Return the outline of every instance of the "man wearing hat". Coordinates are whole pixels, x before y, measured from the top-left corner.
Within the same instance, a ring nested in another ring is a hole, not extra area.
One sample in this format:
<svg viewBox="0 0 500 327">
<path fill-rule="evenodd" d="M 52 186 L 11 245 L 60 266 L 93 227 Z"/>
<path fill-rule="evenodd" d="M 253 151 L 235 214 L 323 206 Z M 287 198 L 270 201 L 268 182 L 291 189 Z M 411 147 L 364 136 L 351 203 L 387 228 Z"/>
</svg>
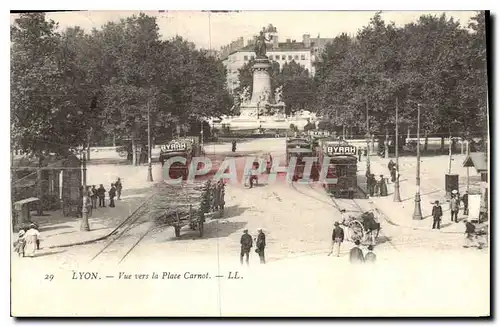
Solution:
<svg viewBox="0 0 500 327">
<path fill-rule="evenodd" d="M 256 251 L 258 254 L 260 259 L 260 263 L 263 264 L 265 264 L 265 248 L 266 244 L 265 235 L 261 227 L 257 230 L 258 231 L 258 235 L 256 241 Z"/>
<path fill-rule="evenodd" d="M 458 223 L 458 216 L 459 206 L 458 191 L 453 189 L 452 194 L 450 201 L 450 205 L 451 219 L 452 223 L 453 221 L 457 223 Z"/>
<path fill-rule="evenodd" d="M 464 205 L 464 209 L 463 213 L 464 215 L 468 215 L 468 191 L 466 191 L 462 197 L 462 201 Z"/>
<path fill-rule="evenodd" d="M 436 199 L 435 204 L 432 209 L 433 222 L 432 229 L 440 229 L 440 225 L 442 214 L 443 216 L 441 205 L 440 207 L 439 200 L 438 202 Z"/>
<path fill-rule="evenodd" d="M 365 259 L 363 253 L 363 252 L 359 247 L 361 243 L 360 240 L 356 240 L 355 242 L 355 246 L 351 249 L 349 255 L 349 259 L 350 263 L 364 263 Z"/>
<path fill-rule="evenodd" d="M 242 236 L 240 241 L 241 247 L 240 259 L 240 263 L 243 264 L 243 258 L 246 254 L 246 263 L 248 266 L 249 262 L 249 254 L 253 244 L 252 238 L 248 233 L 248 229 L 245 229 Z"/>
<path fill-rule="evenodd" d="M 332 236 L 332 240 L 331 247 L 330 251 L 328 255 L 329 257 L 333 252 L 333 251 L 335 247 L 336 256 L 339 257 L 340 251 L 340 247 L 344 239 L 344 232 L 343 230 L 340 226 L 339 222 L 335 222 L 333 231 Z"/>
</svg>

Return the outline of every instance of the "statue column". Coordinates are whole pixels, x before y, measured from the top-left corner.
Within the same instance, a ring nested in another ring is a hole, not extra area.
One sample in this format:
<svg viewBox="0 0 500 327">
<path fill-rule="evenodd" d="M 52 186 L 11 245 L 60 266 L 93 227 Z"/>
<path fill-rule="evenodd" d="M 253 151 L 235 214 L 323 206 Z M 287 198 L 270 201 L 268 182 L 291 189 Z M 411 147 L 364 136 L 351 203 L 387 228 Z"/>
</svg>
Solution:
<svg viewBox="0 0 500 327">
<path fill-rule="evenodd" d="M 251 103 L 256 104 L 259 100 L 259 96 L 264 96 L 267 91 L 269 95 L 272 94 L 271 89 L 271 81 L 269 72 L 271 67 L 270 61 L 267 59 L 257 59 L 253 67 L 253 90 L 251 99 Z M 265 105 L 269 101 L 265 101 L 260 105 Z"/>
</svg>

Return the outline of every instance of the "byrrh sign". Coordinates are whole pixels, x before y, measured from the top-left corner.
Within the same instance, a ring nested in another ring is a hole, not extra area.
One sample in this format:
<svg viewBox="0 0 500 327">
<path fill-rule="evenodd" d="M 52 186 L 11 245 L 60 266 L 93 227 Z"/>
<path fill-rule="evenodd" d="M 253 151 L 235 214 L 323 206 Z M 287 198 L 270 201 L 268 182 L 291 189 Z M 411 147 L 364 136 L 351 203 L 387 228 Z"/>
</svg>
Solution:
<svg viewBox="0 0 500 327">
<path fill-rule="evenodd" d="M 356 147 L 354 146 L 344 146 L 338 145 L 340 146 L 325 146 L 325 149 L 328 155 L 355 155 L 356 153 Z"/>
<path fill-rule="evenodd" d="M 161 150 L 166 151 L 184 150 L 187 148 L 187 144 L 183 142 L 173 142 L 162 146 L 161 149 Z"/>
</svg>

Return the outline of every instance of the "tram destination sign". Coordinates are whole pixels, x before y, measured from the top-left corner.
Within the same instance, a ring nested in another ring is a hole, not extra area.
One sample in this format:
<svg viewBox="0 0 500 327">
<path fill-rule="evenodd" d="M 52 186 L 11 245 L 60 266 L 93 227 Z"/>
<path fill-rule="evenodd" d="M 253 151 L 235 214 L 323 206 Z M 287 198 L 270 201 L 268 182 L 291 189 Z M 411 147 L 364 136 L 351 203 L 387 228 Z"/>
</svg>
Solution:
<svg viewBox="0 0 500 327">
<path fill-rule="evenodd" d="M 333 146 L 326 146 L 325 149 L 328 155 L 356 155 L 356 148 L 355 146 L 341 145 L 335 146 L 331 145 Z"/>
<path fill-rule="evenodd" d="M 187 148 L 187 144 L 184 142 L 173 142 L 162 146 L 161 149 L 161 150 L 166 151 L 175 151 L 184 150 Z"/>
</svg>

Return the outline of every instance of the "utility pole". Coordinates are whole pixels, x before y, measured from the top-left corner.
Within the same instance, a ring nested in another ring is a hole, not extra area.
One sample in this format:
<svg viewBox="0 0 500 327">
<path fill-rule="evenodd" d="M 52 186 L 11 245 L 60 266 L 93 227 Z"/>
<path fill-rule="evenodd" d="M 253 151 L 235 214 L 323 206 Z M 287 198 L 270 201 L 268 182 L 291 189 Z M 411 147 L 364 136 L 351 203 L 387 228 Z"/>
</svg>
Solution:
<svg viewBox="0 0 500 327">
<path fill-rule="evenodd" d="M 82 195 L 82 219 L 80 227 L 81 232 L 82 231 L 90 231 L 89 220 L 88 222 L 89 214 L 87 204 L 89 200 L 88 198 L 87 189 L 87 179 L 86 156 L 86 152 L 84 148 L 82 148 L 82 168 L 83 172 L 82 177 L 83 190 Z"/>
<path fill-rule="evenodd" d="M 366 174 L 367 176 L 371 174 L 370 167 L 370 152 L 371 154 L 370 147 L 370 139 L 369 120 L 368 102 L 368 98 L 366 98 L 366 126 L 367 134 L 366 132 L 367 151 L 366 170 Z"/>
<path fill-rule="evenodd" d="M 413 219 L 416 220 L 421 220 L 422 218 L 421 206 L 420 191 L 420 109 L 421 105 L 419 103 L 417 106 L 417 165 L 416 186 L 415 203 L 415 207 L 413 215 Z"/>
<path fill-rule="evenodd" d="M 204 123 L 202 118 L 201 120 L 201 124 L 200 139 L 201 137 L 200 143 L 202 151 L 203 151 L 204 145 Z"/>
<path fill-rule="evenodd" d="M 385 130 L 386 130 L 386 134 L 384 144 L 385 151 L 384 149 L 384 155 L 385 159 L 388 159 L 389 157 L 389 151 L 388 146 L 389 142 L 388 141 L 389 136 L 388 133 L 388 129 L 387 124 Z"/>
<path fill-rule="evenodd" d="M 451 124 L 449 127 L 449 161 L 448 170 L 448 174 L 451 175 L 452 159 L 452 143 L 451 128 Z"/>
<path fill-rule="evenodd" d="M 399 173 L 399 139 L 398 126 L 399 122 L 398 121 L 398 99 L 396 96 L 396 113 L 395 132 L 395 145 L 396 167 L 396 175 L 395 186 L 394 197 L 393 201 L 396 202 L 401 202 L 400 194 Z"/>
<path fill-rule="evenodd" d="M 466 187 L 468 193 L 469 191 L 470 179 L 469 170 L 469 166 L 467 166 L 467 172 Z M 469 157 L 470 153 L 469 141 L 467 138 L 466 149 L 466 154 L 467 158 Z"/>
<path fill-rule="evenodd" d="M 149 101 L 147 102 L 148 118 L 147 116 L 148 122 L 148 173 L 147 180 L 148 182 L 152 182 L 153 181 L 152 172 L 152 161 L 151 156 L 152 158 L 151 149 L 151 136 L 150 109 L 150 103 Z"/>
</svg>

